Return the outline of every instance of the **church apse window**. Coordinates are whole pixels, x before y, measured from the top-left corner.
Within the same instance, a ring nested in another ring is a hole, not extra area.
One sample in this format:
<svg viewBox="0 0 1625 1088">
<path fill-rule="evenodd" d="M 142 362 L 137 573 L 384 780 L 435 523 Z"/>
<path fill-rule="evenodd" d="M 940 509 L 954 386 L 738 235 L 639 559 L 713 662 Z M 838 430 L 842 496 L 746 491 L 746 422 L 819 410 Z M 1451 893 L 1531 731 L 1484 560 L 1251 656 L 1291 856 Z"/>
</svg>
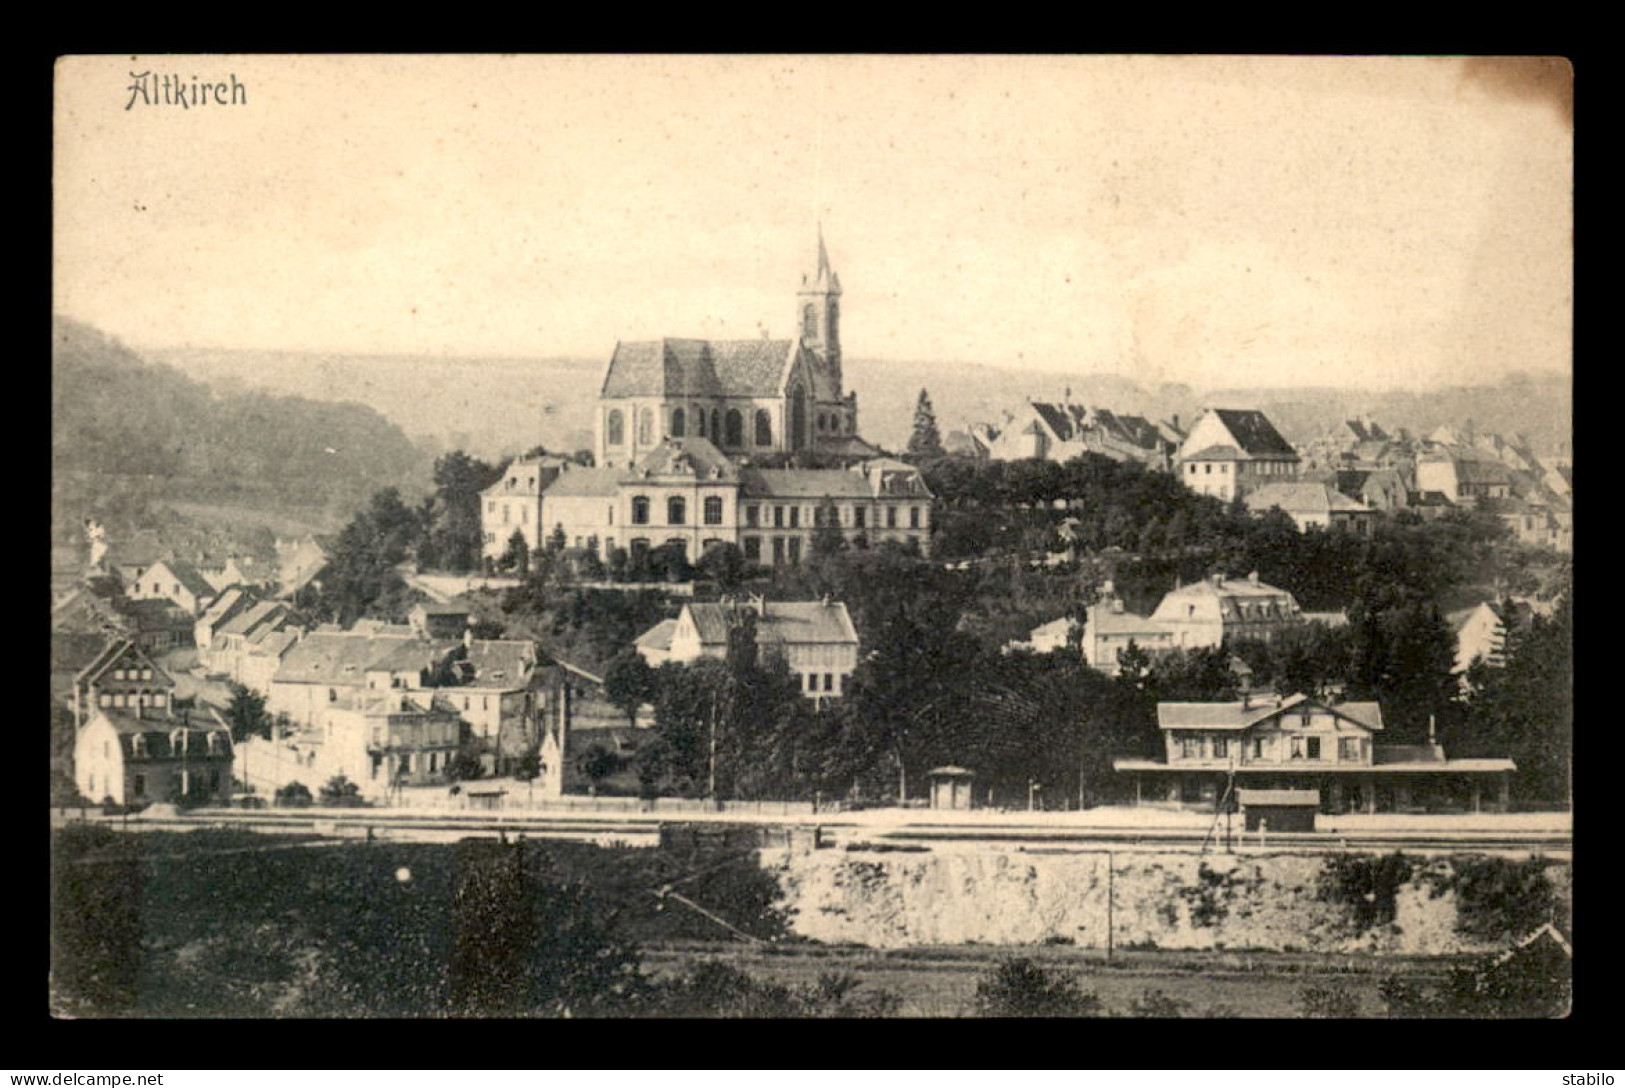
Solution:
<svg viewBox="0 0 1625 1088">
<path fill-rule="evenodd" d="M 713 409 L 710 414 L 710 430 L 713 442 L 720 442 L 722 438 L 722 431 L 720 409 Z"/>
<path fill-rule="evenodd" d="M 816 307 L 810 303 L 804 306 L 803 315 L 803 326 L 802 335 L 804 339 L 814 340 L 818 339 L 818 327 Z"/>
<path fill-rule="evenodd" d="M 727 412 L 726 419 L 725 444 L 734 447 L 743 445 L 743 419 L 740 412 L 735 409 L 731 409 Z"/>
<path fill-rule="evenodd" d="M 770 446 L 772 442 L 772 425 L 770 413 L 765 409 L 758 409 L 755 415 L 755 443 L 759 446 Z"/>
<path fill-rule="evenodd" d="M 670 433 L 672 437 L 685 437 L 686 419 L 684 408 L 674 408 L 671 414 L 671 422 Z"/>
<path fill-rule="evenodd" d="M 612 409 L 608 415 L 606 423 L 606 444 L 610 446 L 619 446 L 624 444 L 624 418 L 622 412 L 618 409 Z"/>
<path fill-rule="evenodd" d="M 638 419 L 638 429 L 637 440 L 640 445 L 646 446 L 652 444 L 653 422 L 653 411 L 649 408 L 643 408 L 639 414 Z"/>
</svg>

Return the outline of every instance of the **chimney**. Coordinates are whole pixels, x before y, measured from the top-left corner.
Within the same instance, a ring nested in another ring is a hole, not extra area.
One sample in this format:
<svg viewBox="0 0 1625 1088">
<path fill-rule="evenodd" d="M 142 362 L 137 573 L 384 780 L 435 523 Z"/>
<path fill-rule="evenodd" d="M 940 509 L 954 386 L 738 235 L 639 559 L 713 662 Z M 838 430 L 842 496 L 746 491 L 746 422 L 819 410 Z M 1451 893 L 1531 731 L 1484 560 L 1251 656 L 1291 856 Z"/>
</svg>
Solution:
<svg viewBox="0 0 1625 1088">
<path fill-rule="evenodd" d="M 1222 572 L 1216 572 L 1211 575 L 1211 584 L 1216 588 L 1222 587 L 1224 579 Z"/>
<path fill-rule="evenodd" d="M 1248 581 L 1251 585 L 1256 586 L 1259 584 L 1259 576 L 1258 571 L 1254 570 L 1248 574 Z"/>
<path fill-rule="evenodd" d="M 466 649 L 471 650 L 474 642 L 473 626 L 471 621 L 464 629 L 463 638 L 463 644 Z"/>
<path fill-rule="evenodd" d="M 1247 710 L 1251 709 L 1251 702 L 1252 694 L 1250 689 L 1242 691 L 1242 709 Z"/>
</svg>

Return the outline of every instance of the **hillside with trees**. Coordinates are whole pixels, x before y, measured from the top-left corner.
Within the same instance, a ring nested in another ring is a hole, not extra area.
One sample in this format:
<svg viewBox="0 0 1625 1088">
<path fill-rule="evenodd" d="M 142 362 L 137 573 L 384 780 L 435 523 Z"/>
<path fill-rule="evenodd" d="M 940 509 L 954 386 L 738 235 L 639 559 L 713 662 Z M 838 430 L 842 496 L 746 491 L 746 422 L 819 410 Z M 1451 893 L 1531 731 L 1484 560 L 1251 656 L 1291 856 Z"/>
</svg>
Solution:
<svg viewBox="0 0 1625 1088">
<path fill-rule="evenodd" d="M 76 533 L 84 517 L 98 516 L 113 533 L 156 526 L 166 518 L 157 508 L 169 500 L 300 514 L 314 521 L 341 518 L 362 504 L 371 493 L 389 485 L 418 491 L 427 480 L 427 458 L 395 425 L 367 406 L 253 392 L 223 395 L 172 368 L 149 361 L 90 326 L 60 316 L 53 321 L 52 458 L 55 530 L 65 538 Z"/>
</svg>

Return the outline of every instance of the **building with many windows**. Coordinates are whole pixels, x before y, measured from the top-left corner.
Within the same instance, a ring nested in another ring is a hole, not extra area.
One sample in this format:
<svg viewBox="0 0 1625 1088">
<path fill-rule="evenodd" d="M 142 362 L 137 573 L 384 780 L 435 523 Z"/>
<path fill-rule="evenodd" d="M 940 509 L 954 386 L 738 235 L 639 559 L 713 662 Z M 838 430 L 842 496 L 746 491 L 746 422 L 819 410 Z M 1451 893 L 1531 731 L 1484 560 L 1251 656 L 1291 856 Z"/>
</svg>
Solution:
<svg viewBox="0 0 1625 1088">
<path fill-rule="evenodd" d="M 567 547 L 588 549 L 604 560 L 613 547 L 633 552 L 677 544 L 692 562 L 714 543 L 730 543 L 740 548 L 748 560 L 767 566 L 794 565 L 810 554 L 814 535 L 821 529 L 837 529 L 849 543 L 893 541 L 922 554 L 929 554 L 932 496 L 920 473 L 911 464 L 879 457 L 839 469 L 763 469 L 737 465 L 705 437 L 663 439 L 630 469 L 573 467 L 562 471 L 540 494 L 542 537 L 562 533 Z M 488 558 L 502 554 L 510 529 L 486 512 L 484 545 Z"/>
<path fill-rule="evenodd" d="M 1299 694 L 1287 698 L 1248 696 L 1233 702 L 1159 702 L 1158 722 L 1166 747 L 1163 760 L 1117 758 L 1113 768 L 1131 779 L 1135 804 L 1158 803 L 1214 808 L 1235 803 L 1231 788 L 1316 791 L 1322 813 L 1440 810 L 1505 811 L 1512 760 L 1496 758 L 1448 759 L 1439 745 L 1389 745 L 1377 743 L 1384 726 L 1379 705 L 1373 702 L 1331 703 Z"/>
</svg>

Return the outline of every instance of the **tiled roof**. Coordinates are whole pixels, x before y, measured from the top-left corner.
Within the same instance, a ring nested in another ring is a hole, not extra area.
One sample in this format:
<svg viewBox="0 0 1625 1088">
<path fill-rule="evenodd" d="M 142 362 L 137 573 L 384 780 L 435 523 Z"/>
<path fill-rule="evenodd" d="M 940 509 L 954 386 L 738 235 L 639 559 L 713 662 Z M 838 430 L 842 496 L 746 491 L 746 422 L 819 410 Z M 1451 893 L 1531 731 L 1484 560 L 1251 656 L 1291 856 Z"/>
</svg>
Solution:
<svg viewBox="0 0 1625 1088">
<path fill-rule="evenodd" d="M 1374 730 L 1382 730 L 1380 707 L 1376 702 L 1350 702 L 1328 705 L 1299 694 L 1283 699 L 1278 706 L 1273 699 L 1254 699 L 1250 701 L 1216 702 L 1160 702 L 1157 706 L 1159 729 L 1244 729 L 1256 723 L 1287 712 L 1306 702 Z"/>
<path fill-rule="evenodd" d="M 214 586 L 191 564 L 181 560 L 169 559 L 161 562 L 173 575 L 174 579 L 196 597 L 204 599 L 212 598 L 215 594 Z M 141 576 L 148 579 L 152 573 L 150 569 Z"/>
<path fill-rule="evenodd" d="M 1097 635 L 1112 634 L 1132 634 L 1136 633 L 1157 634 L 1169 633 L 1169 628 L 1160 621 L 1154 620 L 1149 617 L 1126 611 L 1122 612 L 1114 612 L 1107 608 L 1097 606 L 1089 610 L 1088 627 L 1092 629 L 1089 633 Z"/>
<path fill-rule="evenodd" d="M 576 468 L 562 473 L 546 487 L 543 493 L 547 498 L 580 497 L 613 497 L 617 495 L 623 470 L 614 468 Z"/>
<path fill-rule="evenodd" d="M 1296 451 L 1276 429 L 1263 412 L 1255 409 L 1213 409 L 1215 413 L 1244 452 L 1253 457 L 1296 457 Z"/>
<path fill-rule="evenodd" d="M 1200 461 L 1239 461 L 1247 458 L 1243 451 L 1232 445 L 1224 444 L 1215 444 L 1182 458 L 1185 462 Z"/>
<path fill-rule="evenodd" d="M 488 689 L 509 689 L 523 687 L 533 674 L 537 660 L 534 643 L 522 640 L 474 640 L 468 650 L 466 659 L 474 668 L 473 680 L 466 686 Z"/>
<path fill-rule="evenodd" d="M 744 468 L 738 472 L 742 484 L 741 498 L 753 499 L 794 498 L 814 498 L 851 499 L 874 497 L 869 483 L 860 473 L 838 469 L 760 469 Z"/>
<path fill-rule="evenodd" d="M 635 639 L 635 645 L 645 648 L 664 651 L 669 649 L 678 621 L 668 619 L 663 620 Z"/>
<path fill-rule="evenodd" d="M 246 634 L 265 624 L 273 623 L 287 615 L 287 606 L 280 602 L 270 601 L 261 601 L 234 616 L 216 630 L 218 635 Z"/>
<path fill-rule="evenodd" d="M 1370 508 L 1324 483 L 1286 482 L 1268 484 L 1248 494 L 1244 500 L 1249 509 L 1259 513 L 1277 506 L 1289 514 L 1371 513 Z"/>
<path fill-rule="evenodd" d="M 201 614 L 197 621 L 199 625 L 215 628 L 255 603 L 256 598 L 242 588 L 230 587 L 223 592 Z"/>
<path fill-rule="evenodd" d="M 413 636 L 389 635 L 372 636 L 352 633 L 332 633 L 319 631 L 304 638 L 285 657 L 274 678 L 278 682 L 321 683 L 361 683 L 366 669 L 390 655 L 405 643 L 427 644 Z"/>
<path fill-rule="evenodd" d="M 794 341 L 761 339 L 724 341 L 670 338 L 662 340 L 618 343 L 607 369 L 601 393 L 603 397 L 659 396 L 734 397 L 774 396 L 780 393 L 784 367 L 796 345 Z"/>
<path fill-rule="evenodd" d="M 433 664 L 444 657 L 458 643 L 443 641 L 429 641 L 415 639 L 389 639 L 394 644 L 365 666 L 366 671 L 419 671 L 430 668 Z"/>
<path fill-rule="evenodd" d="M 253 641 L 251 652 L 263 656 L 279 657 L 301 638 L 297 631 L 289 629 L 269 632 L 262 638 Z"/>
<path fill-rule="evenodd" d="M 845 605 L 840 602 L 766 602 L 756 623 L 757 643 L 814 644 L 856 644 L 857 635 Z M 694 603 L 685 606 L 705 644 L 726 643 L 731 613 L 749 609 L 746 604 Z"/>
</svg>

